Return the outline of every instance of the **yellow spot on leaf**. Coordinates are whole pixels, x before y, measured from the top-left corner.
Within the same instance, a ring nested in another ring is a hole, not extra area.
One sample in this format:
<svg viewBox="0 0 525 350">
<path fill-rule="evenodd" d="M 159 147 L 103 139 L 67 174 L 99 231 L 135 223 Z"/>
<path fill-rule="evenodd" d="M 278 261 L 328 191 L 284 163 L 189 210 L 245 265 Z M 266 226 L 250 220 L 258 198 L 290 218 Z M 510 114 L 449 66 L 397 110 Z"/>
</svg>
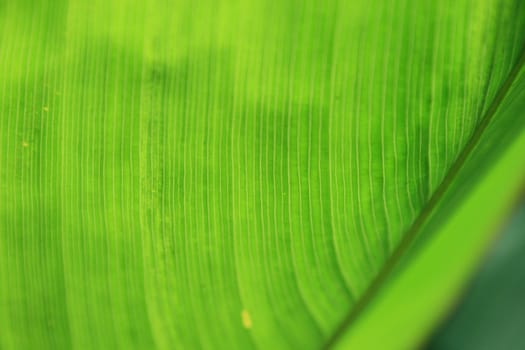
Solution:
<svg viewBox="0 0 525 350">
<path fill-rule="evenodd" d="M 43 110 L 44 112 L 48 112 L 49 111 L 49 107 L 45 106 L 44 105 Z"/>
<path fill-rule="evenodd" d="M 242 310 L 241 315 L 242 323 L 244 328 L 249 329 L 253 328 L 252 327 L 252 321 L 250 315 L 247 310 Z"/>
<path fill-rule="evenodd" d="M 23 141 L 22 144 L 23 147 L 28 147 L 29 145 L 30 144 L 26 141 Z"/>
</svg>

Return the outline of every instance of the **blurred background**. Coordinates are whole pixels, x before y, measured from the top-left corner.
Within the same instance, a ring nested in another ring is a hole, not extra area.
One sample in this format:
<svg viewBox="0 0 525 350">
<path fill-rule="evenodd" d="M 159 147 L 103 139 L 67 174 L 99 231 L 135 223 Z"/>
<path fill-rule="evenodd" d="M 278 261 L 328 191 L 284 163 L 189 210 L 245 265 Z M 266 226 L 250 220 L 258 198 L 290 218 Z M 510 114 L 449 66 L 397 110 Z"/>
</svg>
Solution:
<svg viewBox="0 0 525 350">
<path fill-rule="evenodd" d="M 525 195 L 505 226 L 500 236 L 496 237 L 495 242 L 488 252 L 484 262 L 449 316 L 441 325 L 423 348 L 431 350 L 504 350 L 525 349 Z"/>
</svg>

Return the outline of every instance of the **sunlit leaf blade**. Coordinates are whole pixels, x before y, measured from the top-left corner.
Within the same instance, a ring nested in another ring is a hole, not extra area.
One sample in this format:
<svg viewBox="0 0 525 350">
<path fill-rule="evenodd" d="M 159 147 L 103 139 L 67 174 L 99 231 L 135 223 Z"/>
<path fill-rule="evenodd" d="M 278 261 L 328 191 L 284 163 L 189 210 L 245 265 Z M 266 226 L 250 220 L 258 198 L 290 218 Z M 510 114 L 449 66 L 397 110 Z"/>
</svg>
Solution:
<svg viewBox="0 0 525 350">
<path fill-rule="evenodd" d="M 428 225 L 423 226 L 420 237 L 422 241 L 407 250 L 405 259 L 389 278 L 383 281 L 382 288 L 359 316 L 358 320 L 347 320 L 344 331 L 335 343 L 340 348 L 372 349 L 380 347 L 384 339 L 389 339 L 389 347 L 394 349 L 415 348 L 421 343 L 430 329 L 450 308 L 455 296 L 464 285 L 479 259 L 506 216 L 522 193 L 525 177 L 525 160 L 522 153 L 525 148 L 525 134 L 523 130 L 510 139 L 499 139 L 499 143 L 494 142 L 490 150 L 479 143 L 454 180 L 466 187 L 469 178 L 471 182 L 469 196 L 458 203 L 454 185 L 442 198 L 442 206 L 438 207 Z M 485 141 L 498 134 L 495 127 L 516 125 L 516 118 L 521 121 L 517 125 L 523 125 L 525 105 L 525 74 L 521 74 L 501 106 L 497 121 L 487 126 L 487 133 L 480 141 Z M 475 178 L 481 167 L 480 160 L 492 157 L 495 153 L 500 155 L 489 170 Z M 441 216 L 442 225 L 432 224 Z M 517 133 L 509 130 L 504 134 L 511 135 Z M 453 212 L 448 210 L 447 205 L 455 207 Z"/>
<path fill-rule="evenodd" d="M 511 157 L 523 131 L 522 86 L 518 81 L 525 39 L 525 3 L 519 0 L 280 1 L 0 0 L 0 345 L 1 349 L 50 348 L 106 349 L 239 348 L 316 348 L 345 341 L 355 333 L 367 338 L 397 318 L 370 303 L 377 297 L 400 307 L 402 299 L 382 299 L 393 288 L 389 277 L 394 251 L 404 263 L 395 265 L 400 276 L 416 266 L 438 237 L 467 255 L 455 279 L 442 279 L 443 291 L 430 294 L 446 305 L 483 250 L 488 233 L 473 236 L 473 249 L 448 238 L 455 210 L 463 210 L 482 189 L 498 190 L 499 200 L 478 203 L 489 221 L 499 219 L 523 172 L 523 160 Z M 408 323 L 420 325 L 415 334 L 400 333 L 392 344 L 404 347 L 423 337 L 441 311 L 414 307 Z M 485 180 L 502 169 L 515 169 L 511 180 L 485 186 Z M 411 291 L 400 278 L 405 300 L 411 300 Z M 375 314 L 386 323 L 366 321 Z"/>
</svg>

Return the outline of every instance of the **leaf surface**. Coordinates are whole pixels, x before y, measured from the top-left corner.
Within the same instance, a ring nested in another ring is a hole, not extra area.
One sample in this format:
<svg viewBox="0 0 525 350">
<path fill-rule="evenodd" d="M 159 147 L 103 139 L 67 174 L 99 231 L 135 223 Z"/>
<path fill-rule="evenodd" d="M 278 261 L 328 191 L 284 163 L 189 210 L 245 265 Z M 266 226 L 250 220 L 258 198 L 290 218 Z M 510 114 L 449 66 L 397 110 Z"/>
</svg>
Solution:
<svg viewBox="0 0 525 350">
<path fill-rule="evenodd" d="M 376 341 L 372 335 L 397 321 L 388 305 L 402 307 L 416 295 L 435 297 L 445 306 L 477 260 L 491 230 L 478 223 L 462 241 L 453 216 L 465 231 L 477 209 L 490 224 L 500 219 L 525 172 L 518 148 L 525 125 L 522 70 L 525 39 L 525 3 L 519 0 L 367 1 L 251 1 L 31 0 L 0 0 L 0 324 L 2 349 L 49 348 L 105 349 L 240 348 L 313 348 Z M 414 303 L 405 325 L 422 325 L 412 334 L 400 332 L 391 347 L 401 348 L 418 343 L 439 316 L 439 308 L 426 308 Z M 444 288 L 428 294 L 423 277 L 450 247 L 458 247 L 458 276 L 439 280 Z M 432 240 L 443 240 L 446 248 L 433 249 Z M 489 191 L 499 191 L 499 200 L 489 200 Z M 468 200 L 481 191 L 483 201 Z M 410 280 L 411 271 L 423 274 Z"/>
</svg>

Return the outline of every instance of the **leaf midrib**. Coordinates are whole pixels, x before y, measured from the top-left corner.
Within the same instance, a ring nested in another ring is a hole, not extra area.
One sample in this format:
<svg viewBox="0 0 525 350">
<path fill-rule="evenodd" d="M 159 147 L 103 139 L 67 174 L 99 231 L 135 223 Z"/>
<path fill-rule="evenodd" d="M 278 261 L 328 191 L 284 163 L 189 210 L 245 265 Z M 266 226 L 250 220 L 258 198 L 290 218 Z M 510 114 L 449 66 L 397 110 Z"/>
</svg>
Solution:
<svg viewBox="0 0 525 350">
<path fill-rule="evenodd" d="M 455 179 L 459 172 L 482 137 L 486 129 L 504 100 L 522 68 L 525 66 L 525 48 L 522 50 L 518 60 L 497 92 L 489 107 L 480 122 L 445 176 L 412 224 L 403 236 L 396 248 L 383 265 L 381 269 L 364 293 L 351 308 L 348 313 L 325 343 L 323 349 L 332 349 L 345 333 L 355 322 L 380 290 L 383 284 L 388 278 L 403 256 L 407 252 L 414 242 L 423 226 L 427 221 Z"/>
</svg>

